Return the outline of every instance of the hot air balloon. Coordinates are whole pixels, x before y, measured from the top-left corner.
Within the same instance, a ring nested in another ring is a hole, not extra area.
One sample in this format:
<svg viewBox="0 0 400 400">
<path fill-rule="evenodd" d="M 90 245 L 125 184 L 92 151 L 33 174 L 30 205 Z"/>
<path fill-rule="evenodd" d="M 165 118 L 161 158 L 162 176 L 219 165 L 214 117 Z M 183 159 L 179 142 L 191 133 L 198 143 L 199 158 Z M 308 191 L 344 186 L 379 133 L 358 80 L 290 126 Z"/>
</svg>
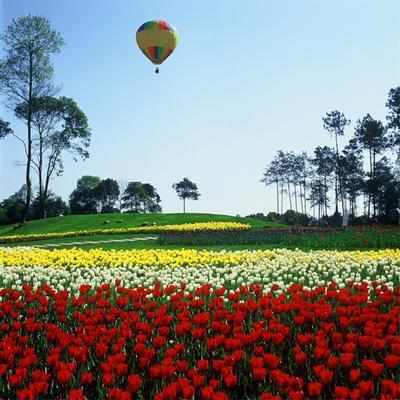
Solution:
<svg viewBox="0 0 400 400">
<path fill-rule="evenodd" d="M 151 20 L 141 25 L 137 31 L 136 36 L 136 40 L 139 48 L 152 63 L 156 65 L 160 65 L 169 57 L 176 47 L 178 42 L 178 34 L 174 26 L 163 20 Z M 155 73 L 159 73 L 159 69 L 157 66 Z"/>
</svg>

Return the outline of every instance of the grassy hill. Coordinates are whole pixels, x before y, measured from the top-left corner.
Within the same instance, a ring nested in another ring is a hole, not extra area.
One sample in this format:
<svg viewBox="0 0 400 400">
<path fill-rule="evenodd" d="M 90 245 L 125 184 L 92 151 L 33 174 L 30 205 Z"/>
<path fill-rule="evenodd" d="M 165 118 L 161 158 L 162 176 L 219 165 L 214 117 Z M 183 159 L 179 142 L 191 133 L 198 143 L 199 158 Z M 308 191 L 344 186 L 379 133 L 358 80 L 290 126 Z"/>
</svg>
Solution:
<svg viewBox="0 0 400 400">
<path fill-rule="evenodd" d="M 280 225 L 273 222 L 267 222 L 251 218 L 246 218 L 215 214 L 187 213 L 165 214 L 104 214 L 82 215 L 72 215 L 61 217 L 56 217 L 38 220 L 28 221 L 25 225 L 15 228 L 16 224 L 0 227 L 0 235 L 18 235 L 42 233 L 51 233 L 58 232 L 116 228 L 131 227 L 136 227 L 145 222 L 153 223 L 154 221 L 157 225 L 176 224 L 216 221 L 221 222 L 238 222 L 249 223 L 252 227 L 257 228 L 268 226 L 275 227 Z M 110 223 L 104 224 L 107 219 Z M 118 220 L 124 220 L 120 223 L 117 223 Z"/>
</svg>

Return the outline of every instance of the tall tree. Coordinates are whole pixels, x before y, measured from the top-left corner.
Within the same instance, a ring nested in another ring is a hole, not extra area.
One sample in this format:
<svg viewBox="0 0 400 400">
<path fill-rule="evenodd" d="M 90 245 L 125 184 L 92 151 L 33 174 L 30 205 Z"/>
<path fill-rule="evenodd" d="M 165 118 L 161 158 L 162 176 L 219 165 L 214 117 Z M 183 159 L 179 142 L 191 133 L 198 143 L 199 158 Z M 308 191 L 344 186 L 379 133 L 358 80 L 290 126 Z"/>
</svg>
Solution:
<svg viewBox="0 0 400 400">
<path fill-rule="evenodd" d="M 185 213 L 186 209 L 185 206 L 186 199 L 199 200 L 197 199 L 201 196 L 198 190 L 197 185 L 191 181 L 187 178 L 183 178 L 183 180 L 179 182 L 173 184 L 173 188 L 176 192 L 179 198 L 183 200 L 183 212 Z"/>
<path fill-rule="evenodd" d="M 9 224 L 16 223 L 21 220 L 21 215 L 23 212 L 26 200 L 26 187 L 24 184 L 19 190 L 9 197 L 5 199 L 0 203 L 0 207 L 2 216 L 1 221 L 2 224 Z"/>
<path fill-rule="evenodd" d="M 312 182 L 312 202 L 314 206 L 318 206 L 318 217 L 326 216 L 328 213 L 329 202 L 328 193 L 330 189 L 332 173 L 335 171 L 335 154 L 333 149 L 327 146 L 322 147 L 318 146 L 314 151 L 314 158 L 310 161 L 314 168 L 314 172 Z"/>
<path fill-rule="evenodd" d="M 341 167 L 343 185 L 349 200 L 349 211 L 354 217 L 357 213 L 357 199 L 364 186 L 363 156 L 360 147 L 355 139 L 351 139 L 343 150 L 339 160 Z"/>
<path fill-rule="evenodd" d="M 267 186 L 274 184 L 276 187 L 276 203 L 277 211 L 276 211 L 279 215 L 279 185 L 281 178 L 281 171 L 278 158 L 276 156 L 272 161 L 267 167 L 264 172 L 261 181 L 262 182 Z"/>
<path fill-rule="evenodd" d="M 400 178 L 400 86 L 395 88 L 394 88 L 389 91 L 388 100 L 386 104 L 389 110 L 389 113 L 387 117 L 388 123 L 388 128 L 391 133 L 390 140 L 390 145 L 392 149 L 397 155 L 397 159 L 396 161 L 398 177 Z M 398 202 L 400 208 L 400 198 Z"/>
<path fill-rule="evenodd" d="M 161 199 L 155 187 L 148 183 L 144 183 L 143 188 L 147 196 L 144 202 L 144 210 L 145 212 L 154 213 L 158 213 L 162 210 L 160 205 Z"/>
<path fill-rule="evenodd" d="M 343 136 L 344 134 L 345 127 L 352 122 L 346 118 L 345 115 L 337 110 L 325 114 L 327 115 L 323 118 L 323 125 L 326 130 L 335 137 L 336 157 L 335 180 L 335 212 L 338 213 L 338 208 L 339 192 L 341 197 L 342 205 L 342 212 L 346 211 L 345 209 L 344 194 L 342 190 L 341 174 L 340 169 L 339 161 L 339 157 L 338 136 Z"/>
<path fill-rule="evenodd" d="M 48 217 L 53 217 L 58 216 L 70 214 L 70 210 L 66 202 L 62 200 L 61 196 L 56 196 L 50 189 L 46 203 L 46 209 Z M 39 196 L 36 196 L 31 205 L 30 216 L 34 219 L 38 219 L 43 217 Z"/>
<path fill-rule="evenodd" d="M 302 152 L 298 157 L 299 180 L 300 196 L 301 205 L 303 214 L 307 214 L 307 198 L 308 184 L 310 172 L 310 160 L 306 152 Z"/>
<path fill-rule="evenodd" d="M 123 205 L 123 196 L 126 189 L 128 185 L 128 182 L 124 180 L 121 179 L 117 180 L 117 181 L 119 189 L 119 194 L 117 202 L 118 204 L 119 213 L 123 212 L 122 211 Z"/>
<path fill-rule="evenodd" d="M 25 176 L 27 191 L 26 202 L 21 218 L 21 222 L 25 222 L 31 201 L 32 193 L 31 170 L 32 148 L 32 113 L 34 100 L 41 97 L 54 95 L 56 90 L 52 83 L 53 69 L 50 58 L 51 54 L 59 52 L 61 47 L 64 43 L 59 33 L 53 30 L 48 20 L 43 17 L 29 15 L 12 21 L 5 31 L 1 38 L 5 45 L 4 52 L 4 57 L 0 62 L 0 92 L 6 97 L 8 106 L 13 109 L 22 102 L 27 105 L 27 113 L 23 120 L 27 126 L 27 133 L 26 138 L 18 137 L 23 144 L 26 156 L 26 171 Z"/>
<path fill-rule="evenodd" d="M 144 212 L 143 206 L 145 202 L 148 195 L 147 194 L 141 182 L 129 182 L 123 196 L 123 202 L 122 204 L 123 208 L 136 213 Z"/>
<path fill-rule="evenodd" d="M 377 193 L 379 185 L 377 185 L 375 172 L 377 160 L 376 157 L 381 154 L 388 147 L 388 140 L 385 128 L 381 121 L 373 119 L 369 113 L 361 120 L 357 121 L 357 124 L 355 132 L 355 139 L 362 148 L 368 151 L 369 155 L 369 164 L 370 168 L 369 170 L 366 191 L 368 195 L 368 219 L 371 214 L 371 201 L 373 206 L 373 216 L 376 217 Z"/>
<path fill-rule="evenodd" d="M 379 220 L 384 222 L 389 220 L 391 211 L 397 207 L 400 194 L 400 182 L 396 180 L 391 167 L 391 163 L 387 157 L 384 156 L 376 162 L 374 173 L 374 180 L 369 184 L 373 185 L 372 192 L 376 193 L 376 213 L 379 218 Z"/>
<path fill-rule="evenodd" d="M 106 180 L 101 180 L 93 190 L 93 195 L 100 205 L 101 213 L 111 213 L 116 211 L 115 205 L 118 199 L 119 193 L 119 187 L 117 181 L 110 178 L 104 179 Z"/>
<path fill-rule="evenodd" d="M 47 97 L 35 99 L 32 103 L 32 125 L 37 133 L 32 143 L 32 161 L 33 167 L 37 174 L 39 179 L 39 204 L 42 211 L 42 217 L 46 217 L 46 204 L 48 196 L 50 180 L 55 173 L 59 177 L 63 172 L 63 163 L 62 156 L 64 152 L 70 153 L 75 161 L 79 158 L 86 159 L 89 155 L 87 149 L 90 143 L 91 133 L 86 116 L 79 108 L 74 100 L 64 97 L 59 98 Z M 15 112 L 16 116 L 22 119 L 27 119 L 28 108 L 26 103 L 21 103 L 16 107 Z"/>
<path fill-rule="evenodd" d="M 72 214 L 93 214 L 97 213 L 97 201 L 94 194 L 94 190 L 100 182 L 100 177 L 87 175 L 81 177 L 77 182 L 77 186 L 71 194 L 70 197 L 69 203 Z"/>
</svg>

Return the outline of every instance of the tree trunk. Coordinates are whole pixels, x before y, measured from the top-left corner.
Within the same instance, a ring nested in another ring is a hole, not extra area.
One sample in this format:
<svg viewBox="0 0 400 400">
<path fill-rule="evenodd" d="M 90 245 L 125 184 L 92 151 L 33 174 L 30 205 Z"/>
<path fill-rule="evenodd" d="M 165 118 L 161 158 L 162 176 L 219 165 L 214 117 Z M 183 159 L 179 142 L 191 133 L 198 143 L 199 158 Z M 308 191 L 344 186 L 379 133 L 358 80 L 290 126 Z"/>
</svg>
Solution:
<svg viewBox="0 0 400 400">
<path fill-rule="evenodd" d="M 325 173 L 324 178 L 324 201 L 325 215 L 328 215 L 327 206 L 327 177 Z"/>
<path fill-rule="evenodd" d="M 297 213 L 298 211 L 297 196 L 297 186 L 298 185 L 294 184 L 294 188 L 295 202 L 295 209 Z"/>
<path fill-rule="evenodd" d="M 339 191 L 341 199 L 342 207 L 342 213 L 343 215 L 345 211 L 344 198 L 342 189 L 341 175 L 339 159 L 338 143 L 337 139 L 337 135 L 335 133 L 336 153 L 336 174 L 339 187 Z M 336 205 L 336 211 L 338 211 L 338 198 L 336 196 Z M 337 188 L 337 184 L 336 186 L 336 195 L 337 196 L 338 195 Z"/>
<path fill-rule="evenodd" d="M 185 213 L 185 198 L 183 198 L 183 213 Z"/>
<path fill-rule="evenodd" d="M 375 167 L 376 161 L 375 163 L 376 156 L 375 149 L 373 149 L 373 185 L 374 183 L 373 190 L 373 213 L 374 221 L 375 223 L 376 215 L 376 194 L 377 190 L 375 180 Z"/>
<path fill-rule="evenodd" d="M 276 184 L 276 191 L 277 207 L 277 214 L 279 214 L 279 184 L 277 179 Z"/>
<path fill-rule="evenodd" d="M 371 192 L 372 191 L 368 190 L 368 219 L 370 218 L 371 200 Z M 372 167 L 372 153 L 371 148 L 369 152 L 370 160 L 370 182 L 372 179 L 373 174 Z"/>
<path fill-rule="evenodd" d="M 43 179 L 42 175 L 43 171 L 43 139 L 42 130 L 39 130 L 39 159 L 38 166 L 39 188 L 39 200 L 40 208 L 43 218 L 46 218 L 46 212 L 45 207 L 47 188 L 45 188 L 45 194 L 44 192 L 43 183 Z M 44 186 L 48 186 L 47 179 L 46 180 L 46 185 Z"/>
<path fill-rule="evenodd" d="M 290 184 L 288 180 L 287 182 L 288 190 L 288 194 L 289 200 L 290 210 L 292 210 L 292 201 L 291 197 Z"/>
<path fill-rule="evenodd" d="M 299 196 L 300 200 L 301 212 L 303 215 L 304 211 L 303 204 L 303 200 L 302 185 L 300 180 L 299 189 Z"/>
<path fill-rule="evenodd" d="M 31 200 L 32 186 L 30 176 L 31 163 L 32 155 L 32 134 L 31 130 L 32 120 L 32 98 L 33 76 L 33 56 L 32 51 L 29 56 L 29 83 L 28 106 L 28 110 L 27 123 L 28 129 L 27 152 L 26 179 L 26 186 L 27 186 L 25 206 L 22 213 L 21 218 L 21 224 L 25 224 L 30 205 Z"/>
</svg>

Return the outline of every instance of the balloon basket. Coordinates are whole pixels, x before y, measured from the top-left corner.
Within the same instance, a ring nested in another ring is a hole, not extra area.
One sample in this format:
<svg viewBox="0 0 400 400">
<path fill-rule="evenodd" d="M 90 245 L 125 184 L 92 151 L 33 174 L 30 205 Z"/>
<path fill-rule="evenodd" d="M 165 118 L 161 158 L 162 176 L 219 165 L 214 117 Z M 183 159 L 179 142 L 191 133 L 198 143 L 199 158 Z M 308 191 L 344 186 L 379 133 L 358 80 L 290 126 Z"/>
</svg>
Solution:
<svg viewBox="0 0 400 400">
<path fill-rule="evenodd" d="M 158 75 L 159 71 L 159 68 L 157 67 L 155 71 L 155 73 L 157 73 Z"/>
</svg>

